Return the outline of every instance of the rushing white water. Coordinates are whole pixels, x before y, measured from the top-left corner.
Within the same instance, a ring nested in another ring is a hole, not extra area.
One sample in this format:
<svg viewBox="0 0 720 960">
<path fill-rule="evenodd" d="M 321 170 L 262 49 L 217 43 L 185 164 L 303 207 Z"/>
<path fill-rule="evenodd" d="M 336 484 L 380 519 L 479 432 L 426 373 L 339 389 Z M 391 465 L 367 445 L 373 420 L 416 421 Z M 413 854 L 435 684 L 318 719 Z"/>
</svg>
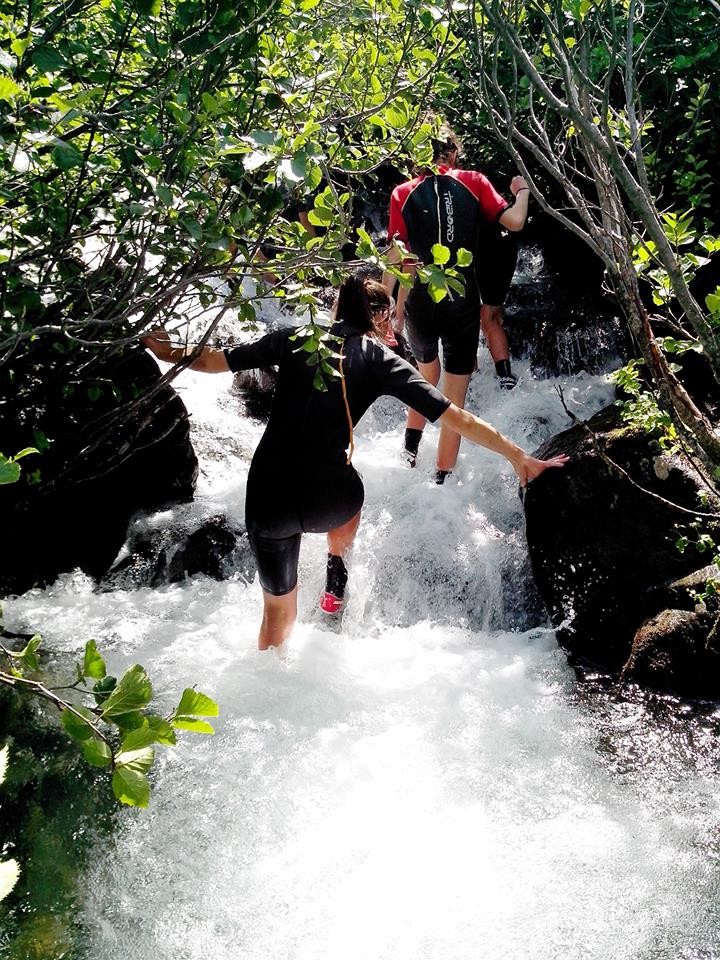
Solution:
<svg viewBox="0 0 720 960">
<path fill-rule="evenodd" d="M 95 636 L 116 670 L 138 661 L 150 671 L 162 701 L 194 681 L 222 705 L 215 738 L 187 736 L 159 762 L 149 812 L 124 811 L 112 847 L 104 846 L 84 883 L 87 938 L 83 955 L 94 960 L 201 960 L 441 960 L 710 960 L 720 956 L 718 925 L 718 777 L 701 730 L 692 749 L 675 721 L 655 724 L 641 705 L 578 696 L 575 679 L 549 630 L 540 626 L 519 633 L 497 628 L 518 616 L 513 594 L 526 592 L 521 508 L 514 478 L 500 458 L 464 443 L 457 476 L 442 489 L 430 483 L 435 431 L 429 428 L 416 471 L 405 468 L 398 455 L 403 417 L 397 402 L 381 400 L 357 432 L 356 463 L 366 483 L 366 508 L 351 566 L 351 596 L 340 634 L 321 620 L 315 608 L 324 573 L 324 538 L 306 536 L 301 557 L 300 622 L 283 657 L 254 649 L 261 605 L 259 586 L 238 574 L 223 583 L 201 577 L 168 587 L 97 593 L 88 579 L 76 573 L 6 604 L 7 626 L 41 628 L 49 645 L 72 651 Z M 186 371 L 177 383 L 192 415 L 202 474 L 196 503 L 175 513 L 197 517 L 222 512 L 241 520 L 248 460 L 263 426 L 243 417 L 228 376 L 205 377 Z M 486 360 L 473 382 L 469 406 L 528 448 L 567 425 L 551 383 L 523 377 L 513 394 L 500 394 Z M 562 384 L 579 416 L 588 416 L 609 399 L 605 381 L 581 375 Z M 157 515 L 146 522 L 161 527 L 169 515 Z"/>
</svg>

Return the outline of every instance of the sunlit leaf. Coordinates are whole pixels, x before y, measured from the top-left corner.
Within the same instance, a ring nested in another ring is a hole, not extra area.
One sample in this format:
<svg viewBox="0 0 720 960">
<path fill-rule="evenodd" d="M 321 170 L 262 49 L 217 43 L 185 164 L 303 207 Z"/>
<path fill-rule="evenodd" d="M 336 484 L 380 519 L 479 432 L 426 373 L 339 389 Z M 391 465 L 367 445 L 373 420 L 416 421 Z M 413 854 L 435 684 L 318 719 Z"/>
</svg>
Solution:
<svg viewBox="0 0 720 960">
<path fill-rule="evenodd" d="M 106 667 L 104 659 L 98 651 L 96 641 L 92 639 L 86 643 L 82 668 L 83 676 L 99 680 L 106 676 Z"/>
<path fill-rule="evenodd" d="M 144 708 L 150 701 L 152 697 L 152 687 L 149 677 L 141 665 L 134 665 L 126 671 L 106 700 L 103 707 L 103 718 L 118 718 L 124 714 Z"/>
<path fill-rule="evenodd" d="M 109 766 L 112 758 L 112 752 L 108 744 L 104 741 L 98 738 L 94 738 L 86 741 L 82 744 L 82 752 L 85 760 L 93 766 L 101 768 Z"/>
<path fill-rule="evenodd" d="M 176 711 L 177 714 L 206 717 L 219 715 L 219 708 L 217 703 L 205 694 L 190 688 L 186 688 L 183 693 L 179 704 Z"/>
<path fill-rule="evenodd" d="M 71 735 L 74 739 L 81 741 L 87 741 L 95 735 L 91 724 L 97 719 L 91 711 L 84 707 L 76 707 L 72 710 L 67 708 L 62 711 L 61 716 L 61 723 L 66 732 Z"/>
<path fill-rule="evenodd" d="M 140 807 L 147 807 L 150 795 L 150 788 L 148 779 L 144 774 L 128 767 L 120 767 L 114 771 L 112 778 L 112 788 L 115 796 L 123 804 Z"/>
</svg>

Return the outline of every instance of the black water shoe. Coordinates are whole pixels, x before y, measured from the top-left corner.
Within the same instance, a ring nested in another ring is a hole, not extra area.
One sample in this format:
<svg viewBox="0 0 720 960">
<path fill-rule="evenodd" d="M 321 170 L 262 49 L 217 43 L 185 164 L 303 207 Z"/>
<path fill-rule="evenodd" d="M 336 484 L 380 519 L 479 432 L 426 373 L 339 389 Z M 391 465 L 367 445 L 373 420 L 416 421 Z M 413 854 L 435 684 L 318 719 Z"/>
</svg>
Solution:
<svg viewBox="0 0 720 960">
<path fill-rule="evenodd" d="M 320 609 L 327 614 L 336 615 L 342 611 L 345 599 L 345 593 L 348 577 L 348 573 L 342 558 L 336 555 L 328 554 L 326 574 L 326 586 L 325 591 L 320 601 Z"/>
<path fill-rule="evenodd" d="M 411 468 L 416 466 L 419 444 L 422 438 L 423 430 L 412 428 L 405 429 L 403 455 Z"/>
</svg>

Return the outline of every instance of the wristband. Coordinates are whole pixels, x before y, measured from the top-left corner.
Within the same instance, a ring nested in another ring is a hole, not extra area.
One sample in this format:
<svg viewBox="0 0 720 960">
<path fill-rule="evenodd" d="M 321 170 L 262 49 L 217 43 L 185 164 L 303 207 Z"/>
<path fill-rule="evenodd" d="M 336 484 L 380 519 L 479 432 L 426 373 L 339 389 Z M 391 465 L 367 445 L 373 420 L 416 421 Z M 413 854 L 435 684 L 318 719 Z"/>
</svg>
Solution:
<svg viewBox="0 0 720 960">
<path fill-rule="evenodd" d="M 519 188 L 515 195 L 516 197 L 518 193 L 523 191 L 524 190 L 530 190 L 530 188 L 526 186 L 527 187 Z"/>
</svg>

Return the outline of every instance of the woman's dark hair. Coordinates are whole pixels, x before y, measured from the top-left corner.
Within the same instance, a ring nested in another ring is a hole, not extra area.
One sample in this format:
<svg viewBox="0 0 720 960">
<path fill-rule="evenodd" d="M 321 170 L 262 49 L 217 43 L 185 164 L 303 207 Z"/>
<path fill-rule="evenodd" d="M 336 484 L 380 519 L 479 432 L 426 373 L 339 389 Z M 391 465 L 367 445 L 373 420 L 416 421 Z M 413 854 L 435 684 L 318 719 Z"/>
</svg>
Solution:
<svg viewBox="0 0 720 960">
<path fill-rule="evenodd" d="M 368 294 L 363 280 L 355 275 L 350 275 L 344 280 L 339 289 L 335 310 L 335 320 L 347 322 L 357 330 L 364 333 L 373 330 L 372 318 Z"/>
<path fill-rule="evenodd" d="M 367 278 L 364 282 L 367 295 L 368 296 L 371 314 L 375 308 L 389 308 L 391 304 L 391 297 L 383 286 L 379 281 Z"/>
</svg>

